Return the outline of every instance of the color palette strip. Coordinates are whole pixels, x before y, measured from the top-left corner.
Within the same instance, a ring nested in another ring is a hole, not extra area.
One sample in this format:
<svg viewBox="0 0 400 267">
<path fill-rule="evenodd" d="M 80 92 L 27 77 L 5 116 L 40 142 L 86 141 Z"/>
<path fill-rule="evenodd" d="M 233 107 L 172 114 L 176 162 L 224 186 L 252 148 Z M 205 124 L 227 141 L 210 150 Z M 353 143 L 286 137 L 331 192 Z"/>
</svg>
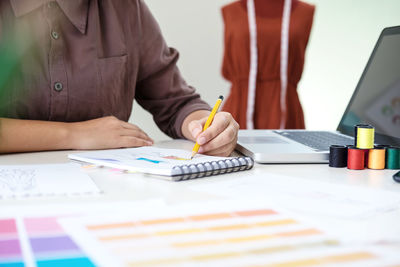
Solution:
<svg viewBox="0 0 400 267">
<path fill-rule="evenodd" d="M 18 233 L 15 219 L 2 219 L 0 222 L 0 266 L 7 266 L 14 267 L 24 266 L 23 258 L 22 253 L 20 242 L 18 238 Z"/>
<path fill-rule="evenodd" d="M 176 235 L 193 234 L 197 233 L 200 234 L 209 231 L 213 231 L 217 232 L 224 231 L 240 230 L 261 227 L 269 227 L 286 225 L 298 223 L 292 219 L 281 219 L 283 220 L 265 221 L 246 224 L 232 224 L 217 226 L 208 227 L 200 228 L 182 228 L 178 229 L 161 231 L 157 231 L 151 234 L 147 234 L 143 233 L 137 234 L 138 233 L 132 234 L 115 235 L 107 236 L 102 236 L 98 238 L 101 241 L 106 241 L 124 240 L 146 238 L 152 236 L 169 236 Z"/>
<path fill-rule="evenodd" d="M 229 259 L 250 256 L 257 256 L 270 255 L 287 252 L 293 252 L 310 249 L 325 247 L 329 248 L 338 246 L 340 244 L 335 240 L 324 240 L 319 242 L 311 242 L 292 245 L 283 245 L 237 251 L 218 253 L 201 254 L 188 257 L 164 258 L 154 259 L 143 261 L 133 261 L 128 263 L 128 266 L 148 266 L 173 265 L 191 262 L 200 264 L 201 262 L 205 263 L 209 261 Z M 352 253 L 347 253 L 297 260 L 266 265 L 260 265 L 265 266 L 295 267 L 320 266 L 325 264 L 348 263 L 371 259 L 377 257 L 373 254 L 368 252 L 356 252 Z"/>
<path fill-rule="evenodd" d="M 72 239 L 65 233 L 57 221 L 58 217 L 43 217 L 41 218 L 28 218 L 24 219 L 24 226 L 29 236 L 28 238 L 31 249 L 36 260 L 37 267 L 56 266 L 73 266 L 84 267 L 95 266 L 91 261 Z"/>
<path fill-rule="evenodd" d="M 126 228 L 138 226 L 149 225 L 155 225 L 175 223 L 179 223 L 193 221 L 191 222 L 200 221 L 216 220 L 225 219 L 229 219 L 241 217 L 250 217 L 272 215 L 278 214 L 272 210 L 249 210 L 247 211 L 239 211 L 227 213 L 217 213 L 197 215 L 183 217 L 169 218 L 156 219 L 150 220 L 145 220 L 133 222 L 126 222 L 107 224 L 90 225 L 86 226 L 88 230 L 108 230 L 120 228 Z"/>
<path fill-rule="evenodd" d="M 128 263 L 128 265 L 133 267 L 140 266 L 155 266 L 166 265 L 181 264 L 187 262 L 193 262 L 198 263 L 213 260 L 220 260 L 246 256 L 252 254 L 254 255 L 259 254 L 269 254 L 272 252 L 282 252 L 292 250 L 301 249 L 301 246 L 297 247 L 283 246 L 270 249 L 251 250 L 240 252 L 231 252 L 215 254 L 209 254 L 194 256 L 187 258 L 169 258 L 149 260 L 150 261 L 132 262 Z M 312 258 L 276 263 L 264 265 L 254 265 L 254 267 L 298 267 L 319 266 L 331 264 L 339 264 L 352 263 L 364 260 L 368 260 L 376 258 L 375 255 L 368 252 L 357 252 L 355 253 L 348 253 Z M 308 245 L 307 248 L 318 247 L 325 244 L 317 244 Z"/>
<path fill-rule="evenodd" d="M 263 265 L 257 265 L 254 267 L 300 267 L 319 266 L 331 264 L 338 264 L 354 262 L 376 258 L 374 254 L 367 252 L 358 252 L 354 253 L 349 253 L 333 255 L 323 257 L 319 257 L 297 260 L 271 264 Z"/>
<path fill-rule="evenodd" d="M 248 236 L 234 237 L 223 239 L 213 239 L 209 240 L 193 241 L 181 242 L 173 243 L 172 246 L 181 248 L 185 248 L 203 246 L 218 245 L 222 245 L 226 243 L 241 243 L 257 241 L 263 241 L 272 239 L 283 238 L 297 237 L 314 235 L 321 234 L 320 230 L 312 229 L 304 229 L 306 230 L 295 231 L 283 232 L 271 234 L 263 234 Z"/>
<path fill-rule="evenodd" d="M 41 217 L 39 218 L 25 218 L 19 227 L 24 229 L 18 229 L 16 219 L 12 218 L 8 219 L 0 220 L 0 267 L 21 267 L 26 265 L 39 267 L 56 266 L 94 267 L 94 263 L 90 260 L 74 241 L 65 233 L 57 221 L 58 217 Z M 32 261 L 27 262 L 23 257 L 23 252 L 21 246 L 22 243 L 28 244 L 28 253 L 32 254 Z"/>
<path fill-rule="evenodd" d="M 396 253 L 382 250 L 372 245 L 345 245 L 311 225 L 303 223 L 294 217 L 269 209 L 259 201 L 244 201 L 231 200 L 216 202 L 165 207 L 158 209 L 140 209 L 129 214 L 116 212 L 113 216 L 91 216 L 62 220 L 62 225 L 79 241 L 79 245 L 95 257 L 97 263 L 103 266 L 191 266 L 253 266 L 259 265 L 288 267 L 317 266 L 389 266 L 400 258 Z"/>
</svg>

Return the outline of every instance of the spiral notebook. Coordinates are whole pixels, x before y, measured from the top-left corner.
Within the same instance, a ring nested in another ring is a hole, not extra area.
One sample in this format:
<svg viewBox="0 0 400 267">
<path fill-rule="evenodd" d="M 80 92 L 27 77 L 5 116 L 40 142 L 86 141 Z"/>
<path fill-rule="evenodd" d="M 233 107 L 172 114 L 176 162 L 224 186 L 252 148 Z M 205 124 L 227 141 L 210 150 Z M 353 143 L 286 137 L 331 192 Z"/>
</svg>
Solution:
<svg viewBox="0 0 400 267">
<path fill-rule="evenodd" d="M 192 159 L 190 159 L 191 151 L 176 149 L 169 149 L 154 147 L 142 147 L 138 148 L 133 148 L 109 150 L 101 150 L 97 151 L 73 154 L 67 155 L 70 159 L 89 163 L 97 165 L 120 169 L 129 171 L 138 172 L 160 176 L 170 180 L 177 181 L 192 179 L 221 174 L 247 170 L 253 168 L 254 162 L 250 157 L 215 157 L 198 154 Z"/>
</svg>

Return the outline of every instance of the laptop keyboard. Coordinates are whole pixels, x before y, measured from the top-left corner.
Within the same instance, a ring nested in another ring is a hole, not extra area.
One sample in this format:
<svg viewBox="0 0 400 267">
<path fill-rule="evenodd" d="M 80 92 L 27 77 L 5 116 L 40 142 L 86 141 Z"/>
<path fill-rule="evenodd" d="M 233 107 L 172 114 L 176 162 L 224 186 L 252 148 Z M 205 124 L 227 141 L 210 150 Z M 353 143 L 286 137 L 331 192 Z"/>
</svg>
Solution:
<svg viewBox="0 0 400 267">
<path fill-rule="evenodd" d="M 298 142 L 302 144 L 310 147 L 317 151 L 324 151 L 329 150 L 330 145 L 350 145 L 354 143 L 353 138 L 341 135 L 326 131 L 274 131 L 278 134 L 285 137 Z"/>
</svg>

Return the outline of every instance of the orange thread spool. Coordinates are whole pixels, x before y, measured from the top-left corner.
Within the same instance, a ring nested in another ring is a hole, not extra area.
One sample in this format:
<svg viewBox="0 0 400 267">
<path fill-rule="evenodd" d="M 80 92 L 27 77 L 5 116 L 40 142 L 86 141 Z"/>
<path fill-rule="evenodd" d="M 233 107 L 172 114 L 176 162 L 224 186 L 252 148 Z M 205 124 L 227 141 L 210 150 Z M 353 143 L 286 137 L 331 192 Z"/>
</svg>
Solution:
<svg viewBox="0 0 400 267">
<path fill-rule="evenodd" d="M 375 170 L 385 169 L 385 155 L 386 149 L 384 148 L 375 148 L 369 150 L 368 164 L 368 168 L 371 169 L 377 169 Z"/>
</svg>

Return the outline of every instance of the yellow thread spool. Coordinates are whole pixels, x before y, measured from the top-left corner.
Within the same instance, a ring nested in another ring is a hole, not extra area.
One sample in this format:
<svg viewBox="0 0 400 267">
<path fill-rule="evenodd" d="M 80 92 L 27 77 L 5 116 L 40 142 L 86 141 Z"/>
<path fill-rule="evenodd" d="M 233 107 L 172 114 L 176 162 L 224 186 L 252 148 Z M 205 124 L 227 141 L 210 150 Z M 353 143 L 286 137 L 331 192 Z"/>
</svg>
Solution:
<svg viewBox="0 0 400 267">
<path fill-rule="evenodd" d="M 376 148 L 374 149 L 370 149 L 369 151 L 368 164 L 368 168 L 371 169 L 377 169 L 375 170 L 385 169 L 385 155 L 386 149 L 384 148 Z"/>
<path fill-rule="evenodd" d="M 356 147 L 362 149 L 373 149 L 374 147 L 374 137 L 375 129 L 371 126 L 360 126 L 362 127 L 357 127 L 356 132 L 357 130 L 357 135 L 356 141 L 357 139 Z"/>
</svg>

